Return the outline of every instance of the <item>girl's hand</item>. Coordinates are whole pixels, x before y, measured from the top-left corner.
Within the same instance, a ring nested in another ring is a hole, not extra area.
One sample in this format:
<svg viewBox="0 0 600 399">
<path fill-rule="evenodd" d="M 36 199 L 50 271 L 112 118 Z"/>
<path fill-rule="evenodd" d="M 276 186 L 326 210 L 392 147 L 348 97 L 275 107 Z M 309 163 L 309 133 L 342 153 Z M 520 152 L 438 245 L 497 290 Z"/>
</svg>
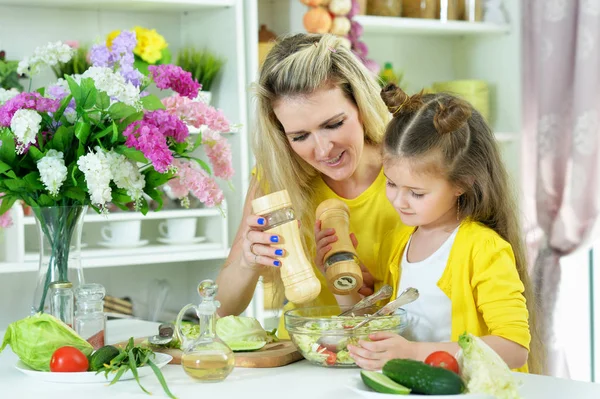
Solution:
<svg viewBox="0 0 600 399">
<path fill-rule="evenodd" d="M 418 343 L 409 341 L 397 334 L 386 332 L 380 332 L 369 335 L 372 342 L 361 340 L 358 342 L 358 346 L 348 345 L 348 349 L 351 356 L 359 367 L 368 370 L 381 370 L 387 361 L 393 359 L 416 359 L 418 351 L 417 347 Z"/>
<path fill-rule="evenodd" d="M 245 219 L 248 229 L 244 235 L 242 246 L 243 254 L 241 265 L 255 269 L 263 269 L 266 267 L 277 267 L 281 266 L 280 258 L 284 256 L 284 250 L 280 248 L 276 248 L 271 246 L 281 242 L 282 237 L 261 231 L 266 222 L 264 218 L 256 215 L 250 215 Z"/>
</svg>

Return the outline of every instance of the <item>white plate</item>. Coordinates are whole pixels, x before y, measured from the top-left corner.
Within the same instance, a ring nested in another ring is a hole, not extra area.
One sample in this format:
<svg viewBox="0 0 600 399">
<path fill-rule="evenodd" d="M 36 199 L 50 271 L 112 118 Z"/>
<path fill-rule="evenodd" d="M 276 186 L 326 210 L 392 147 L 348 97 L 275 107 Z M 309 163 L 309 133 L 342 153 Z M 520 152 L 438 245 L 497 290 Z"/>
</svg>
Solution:
<svg viewBox="0 0 600 399">
<path fill-rule="evenodd" d="M 102 241 L 98 242 L 98 245 L 105 247 L 112 248 L 132 248 L 144 246 L 148 244 L 150 242 L 147 240 L 140 240 L 140 241 L 133 243 L 115 243 L 106 241 Z"/>
<path fill-rule="evenodd" d="M 200 243 L 206 241 L 206 237 L 202 236 L 199 236 L 194 238 L 190 240 L 184 241 L 163 237 L 161 237 L 157 238 L 157 241 L 164 244 L 173 245 L 187 245 Z"/>
<path fill-rule="evenodd" d="M 103 372 L 98 374 L 95 372 L 49 372 L 37 371 L 32 369 L 19 360 L 15 367 L 20 371 L 30 376 L 43 381 L 61 383 L 109 383 L 114 377 L 114 373 L 109 373 L 107 380 Z M 153 361 L 160 369 L 172 360 L 172 356 L 166 354 L 154 352 L 156 356 Z M 149 364 L 137 369 L 139 378 L 146 376 L 155 374 Z M 130 370 L 129 370 L 120 377 L 119 381 L 133 379 L 134 377 Z"/>
<path fill-rule="evenodd" d="M 359 394 L 363 397 L 373 399 L 381 399 L 394 398 L 398 399 L 404 397 L 412 398 L 413 397 L 422 397 L 430 399 L 442 399 L 456 397 L 454 398 L 483 399 L 494 399 L 493 396 L 478 394 L 469 394 L 447 395 L 428 395 L 412 394 L 408 395 L 388 394 L 378 393 L 372 390 L 364 384 L 360 376 L 360 374 L 349 381 L 348 386 L 351 390 Z"/>
</svg>

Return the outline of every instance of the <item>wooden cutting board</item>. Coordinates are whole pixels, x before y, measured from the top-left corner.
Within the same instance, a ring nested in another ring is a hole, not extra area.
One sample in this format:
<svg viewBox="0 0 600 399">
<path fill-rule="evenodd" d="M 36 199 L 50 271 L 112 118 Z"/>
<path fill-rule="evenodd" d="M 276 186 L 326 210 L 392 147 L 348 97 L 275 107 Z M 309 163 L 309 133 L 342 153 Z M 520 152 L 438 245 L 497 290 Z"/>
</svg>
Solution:
<svg viewBox="0 0 600 399">
<path fill-rule="evenodd" d="M 236 367 L 255 368 L 271 368 L 284 366 L 293 363 L 302 359 L 303 357 L 290 340 L 283 340 L 281 341 L 268 344 L 259 350 L 250 352 L 234 352 Z M 157 348 L 153 348 L 154 351 L 169 354 L 174 358 L 168 364 L 181 364 L 181 357 L 183 353 L 180 349 Z M 139 338 L 134 340 L 135 345 L 139 345 L 148 338 Z M 128 342 L 122 342 L 115 345 L 124 347 Z"/>
</svg>

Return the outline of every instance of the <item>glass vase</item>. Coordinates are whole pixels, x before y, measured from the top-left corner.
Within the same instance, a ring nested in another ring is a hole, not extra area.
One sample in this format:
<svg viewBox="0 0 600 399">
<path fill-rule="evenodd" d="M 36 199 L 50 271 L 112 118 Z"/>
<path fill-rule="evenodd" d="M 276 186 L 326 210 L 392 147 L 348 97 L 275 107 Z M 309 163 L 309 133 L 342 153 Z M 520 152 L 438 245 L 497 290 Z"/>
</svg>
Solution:
<svg viewBox="0 0 600 399">
<path fill-rule="evenodd" d="M 81 239 L 84 216 L 87 210 L 86 206 L 77 205 L 73 206 L 39 207 L 32 208 L 38 229 L 40 248 L 39 267 L 31 312 L 33 314 L 40 312 L 49 312 L 49 285 L 55 282 L 71 282 L 75 288 L 84 283 L 84 278 L 81 263 Z"/>
</svg>

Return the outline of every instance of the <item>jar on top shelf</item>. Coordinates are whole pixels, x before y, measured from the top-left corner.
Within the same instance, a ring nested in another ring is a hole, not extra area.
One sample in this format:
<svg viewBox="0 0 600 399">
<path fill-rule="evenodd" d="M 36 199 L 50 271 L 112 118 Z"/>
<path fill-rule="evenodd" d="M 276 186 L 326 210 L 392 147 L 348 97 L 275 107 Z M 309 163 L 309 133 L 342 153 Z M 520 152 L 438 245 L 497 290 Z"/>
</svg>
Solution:
<svg viewBox="0 0 600 399">
<path fill-rule="evenodd" d="M 367 5 L 367 14 L 375 16 L 383 16 L 400 17 L 402 14 L 402 0 L 368 0 Z"/>
</svg>

